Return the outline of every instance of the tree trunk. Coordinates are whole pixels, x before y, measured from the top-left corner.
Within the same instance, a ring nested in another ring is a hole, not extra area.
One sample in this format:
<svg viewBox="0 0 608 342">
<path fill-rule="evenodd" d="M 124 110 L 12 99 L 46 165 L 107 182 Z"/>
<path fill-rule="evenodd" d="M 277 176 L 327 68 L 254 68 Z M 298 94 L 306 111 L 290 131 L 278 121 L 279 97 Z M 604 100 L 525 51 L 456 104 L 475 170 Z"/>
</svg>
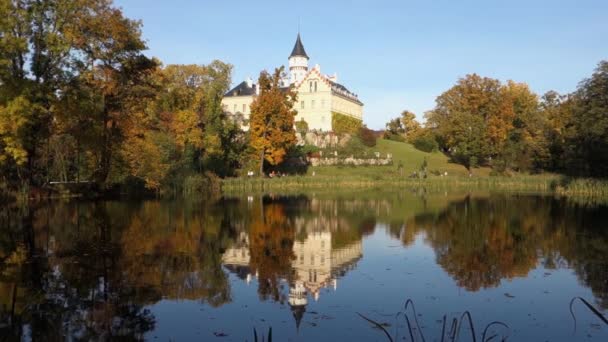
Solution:
<svg viewBox="0 0 608 342">
<path fill-rule="evenodd" d="M 265 153 L 265 149 L 263 148 L 260 154 L 260 164 L 259 173 L 260 177 L 263 177 L 264 173 L 263 174 L 264 157 Z"/>
<path fill-rule="evenodd" d="M 260 168 L 259 173 L 260 171 L 260 177 L 263 177 L 264 175 L 263 168 L 264 162 L 265 148 L 263 147 L 261 152 L 260 159 Z M 267 133 L 267 129 L 265 127 L 263 135 L 263 140 L 265 143 Z"/>
</svg>

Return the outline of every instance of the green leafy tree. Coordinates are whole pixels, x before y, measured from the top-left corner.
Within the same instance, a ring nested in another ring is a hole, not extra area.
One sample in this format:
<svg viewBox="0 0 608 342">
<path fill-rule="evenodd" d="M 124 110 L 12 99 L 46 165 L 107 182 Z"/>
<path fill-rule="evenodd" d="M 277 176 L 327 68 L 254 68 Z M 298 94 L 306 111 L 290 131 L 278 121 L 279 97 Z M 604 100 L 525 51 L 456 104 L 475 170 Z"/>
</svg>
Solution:
<svg viewBox="0 0 608 342">
<path fill-rule="evenodd" d="M 591 77 L 582 81 L 574 95 L 575 102 L 572 115 L 570 119 L 566 134 L 566 150 L 565 155 L 567 162 L 567 169 L 571 174 L 599 177 L 608 177 L 608 95 L 608 61 L 601 61 Z"/>
</svg>

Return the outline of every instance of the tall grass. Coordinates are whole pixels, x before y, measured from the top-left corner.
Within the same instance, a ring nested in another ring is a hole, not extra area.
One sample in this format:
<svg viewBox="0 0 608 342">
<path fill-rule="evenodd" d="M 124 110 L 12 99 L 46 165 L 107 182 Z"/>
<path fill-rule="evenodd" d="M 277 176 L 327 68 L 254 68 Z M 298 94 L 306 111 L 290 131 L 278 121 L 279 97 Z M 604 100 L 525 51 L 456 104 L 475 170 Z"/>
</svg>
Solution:
<svg viewBox="0 0 608 342">
<path fill-rule="evenodd" d="M 608 200 L 608 180 L 578 179 L 570 179 L 555 175 L 520 175 L 509 177 L 459 177 L 455 176 L 441 177 L 434 176 L 424 179 L 401 177 L 389 172 L 384 175 L 380 174 L 360 174 L 333 176 L 313 176 L 309 175 L 301 176 L 291 176 L 276 178 L 231 178 L 222 180 L 222 189 L 224 193 L 283 191 L 283 192 L 312 190 L 317 191 L 324 190 L 333 191 L 337 190 L 374 188 L 391 189 L 408 189 L 412 190 L 421 189 L 427 192 L 437 192 L 458 190 L 465 191 L 482 190 L 512 192 L 528 192 L 550 194 L 604 202 Z"/>
<path fill-rule="evenodd" d="M 232 178 L 223 180 L 222 186 L 223 192 L 245 191 L 270 191 L 294 189 L 338 189 L 386 187 L 423 188 L 429 190 L 478 189 L 547 192 L 551 191 L 551 186 L 555 179 L 550 177 L 436 177 L 424 179 L 383 176 L 370 176 L 354 175 L 342 177 L 320 176 L 292 176 L 277 178 Z"/>
<path fill-rule="evenodd" d="M 604 179 L 576 178 L 567 178 L 565 177 L 552 184 L 555 192 L 560 195 L 573 196 L 580 196 L 596 198 L 608 198 L 608 180 Z"/>
</svg>

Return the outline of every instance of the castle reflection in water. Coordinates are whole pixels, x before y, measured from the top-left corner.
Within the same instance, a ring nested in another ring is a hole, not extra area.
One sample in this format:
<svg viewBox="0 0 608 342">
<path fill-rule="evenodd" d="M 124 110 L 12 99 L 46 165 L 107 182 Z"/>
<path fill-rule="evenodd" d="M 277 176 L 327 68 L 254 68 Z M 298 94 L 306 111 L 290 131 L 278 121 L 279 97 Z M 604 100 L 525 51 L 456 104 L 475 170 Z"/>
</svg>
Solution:
<svg viewBox="0 0 608 342">
<path fill-rule="evenodd" d="M 298 327 L 306 309 L 309 296 L 318 302 L 322 288 L 337 290 L 338 286 L 338 279 L 343 276 L 350 270 L 354 269 L 358 260 L 362 259 L 362 243 L 360 239 L 336 248 L 333 242 L 331 229 L 324 229 L 320 227 L 325 224 L 332 225 L 326 220 L 318 218 L 306 224 L 297 224 L 300 235 L 303 229 L 306 236 L 302 241 L 296 240 L 293 244 L 293 257 L 291 261 L 292 276 L 290 281 L 288 301 Z M 252 274 L 250 265 L 251 261 L 249 234 L 241 231 L 237 243 L 223 254 L 222 261 L 226 269 L 236 274 L 248 283 L 258 274 Z"/>
</svg>

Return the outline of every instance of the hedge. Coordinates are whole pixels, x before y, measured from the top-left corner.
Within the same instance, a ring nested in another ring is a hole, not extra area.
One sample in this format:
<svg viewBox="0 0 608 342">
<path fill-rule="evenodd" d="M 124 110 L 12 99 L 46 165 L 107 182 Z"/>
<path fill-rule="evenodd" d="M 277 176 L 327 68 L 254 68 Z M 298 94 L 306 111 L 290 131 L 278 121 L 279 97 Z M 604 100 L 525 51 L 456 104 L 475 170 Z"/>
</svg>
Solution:
<svg viewBox="0 0 608 342">
<path fill-rule="evenodd" d="M 332 129 L 334 133 L 341 134 L 347 133 L 352 134 L 357 134 L 362 126 L 362 120 L 357 119 L 343 114 L 332 112 Z"/>
</svg>

